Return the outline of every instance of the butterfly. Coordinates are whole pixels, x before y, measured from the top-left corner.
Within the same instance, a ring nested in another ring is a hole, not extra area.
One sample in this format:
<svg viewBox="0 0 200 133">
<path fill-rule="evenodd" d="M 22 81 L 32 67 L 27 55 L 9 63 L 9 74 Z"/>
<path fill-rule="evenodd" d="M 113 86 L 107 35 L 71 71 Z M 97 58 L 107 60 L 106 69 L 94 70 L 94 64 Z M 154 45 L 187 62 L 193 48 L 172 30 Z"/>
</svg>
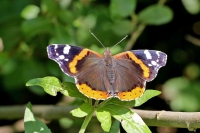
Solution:
<svg viewBox="0 0 200 133">
<path fill-rule="evenodd" d="M 92 50 L 77 46 L 69 45 L 55 44 L 51 44 L 47 48 L 48 57 L 58 63 L 62 71 L 69 76 L 73 77 L 77 86 L 78 90 L 86 96 L 98 100 L 105 100 L 109 98 L 116 97 L 123 101 L 127 101 L 134 100 L 139 97 L 144 93 L 145 89 L 146 82 L 152 81 L 156 76 L 160 68 L 166 64 L 167 59 L 167 55 L 161 51 L 149 50 L 133 50 L 120 53 L 113 56 L 109 48 L 106 48 L 105 52 L 102 55 Z"/>
</svg>

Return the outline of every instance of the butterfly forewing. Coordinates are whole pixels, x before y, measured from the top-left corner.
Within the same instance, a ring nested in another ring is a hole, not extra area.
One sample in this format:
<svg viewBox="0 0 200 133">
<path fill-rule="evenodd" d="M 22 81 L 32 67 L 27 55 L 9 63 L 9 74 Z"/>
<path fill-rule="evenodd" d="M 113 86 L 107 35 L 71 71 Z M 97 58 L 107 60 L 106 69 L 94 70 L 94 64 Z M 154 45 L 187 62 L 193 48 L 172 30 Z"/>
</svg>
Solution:
<svg viewBox="0 0 200 133">
<path fill-rule="evenodd" d="M 146 80 L 147 81 L 151 81 L 155 78 L 157 74 L 159 69 L 166 64 L 167 56 L 165 53 L 159 51 L 149 50 L 131 50 L 133 51 L 129 51 L 118 54 L 113 57 L 119 60 L 120 60 L 120 64 L 125 66 L 126 63 L 124 62 L 131 62 L 129 61 L 133 62 L 131 64 L 133 65 L 128 65 L 127 67 L 133 71 L 134 71 L 135 75 L 139 76 L 141 78 Z"/>
<path fill-rule="evenodd" d="M 62 71 L 66 74 L 70 76 L 74 76 L 78 74 L 77 73 L 73 73 L 69 66 L 72 61 L 74 60 L 75 56 L 79 54 L 83 49 L 83 48 L 75 46 L 68 45 L 56 44 L 51 44 L 53 45 L 49 45 L 47 48 L 48 57 L 58 63 Z"/>
</svg>

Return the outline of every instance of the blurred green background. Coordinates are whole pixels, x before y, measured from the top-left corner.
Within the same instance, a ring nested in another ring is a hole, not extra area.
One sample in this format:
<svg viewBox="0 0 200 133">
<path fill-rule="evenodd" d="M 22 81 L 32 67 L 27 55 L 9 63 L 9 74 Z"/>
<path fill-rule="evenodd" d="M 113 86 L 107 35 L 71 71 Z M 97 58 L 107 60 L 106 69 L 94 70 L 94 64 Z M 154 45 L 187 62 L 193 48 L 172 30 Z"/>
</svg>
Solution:
<svg viewBox="0 0 200 133">
<path fill-rule="evenodd" d="M 115 54 L 125 50 L 138 49 L 148 49 L 159 50 L 167 53 L 168 57 L 167 65 L 160 69 L 157 78 L 153 81 L 147 84 L 147 89 L 155 89 L 163 92 L 160 96 L 152 99 L 140 107 L 140 109 L 181 111 L 192 112 L 200 111 L 200 29 L 200 0 L 118 0 L 24 0 L 1 0 L 0 3 L 0 96 L 0 107 L 6 105 L 26 105 L 29 101 L 33 104 L 46 104 L 74 103 L 74 99 L 65 98 L 60 94 L 55 97 L 48 95 L 40 87 L 25 87 L 27 81 L 33 78 L 39 78 L 47 76 L 54 76 L 63 81 L 74 81 L 72 79 L 63 74 L 58 65 L 47 57 L 46 47 L 51 43 L 71 44 L 85 47 L 101 53 L 105 50 L 101 45 L 89 32 L 90 29 L 106 47 L 111 47 L 119 41 L 126 35 L 128 35 L 127 39 L 110 50 Z M 55 133 L 77 132 L 81 125 L 83 119 L 75 119 L 77 120 L 67 119 L 55 120 L 48 123 L 49 128 Z M 16 128 L 17 123 L 23 122 L 19 120 L 0 120 L 0 132 L 4 131 L 5 127 L 9 131 L 6 133 L 23 132 L 23 128 Z M 168 130 L 172 133 L 189 133 L 188 129 L 163 128 L 151 127 L 152 132 L 163 133 Z M 95 132 L 102 132 L 99 124 L 95 119 L 89 124 L 88 131 Z"/>
</svg>

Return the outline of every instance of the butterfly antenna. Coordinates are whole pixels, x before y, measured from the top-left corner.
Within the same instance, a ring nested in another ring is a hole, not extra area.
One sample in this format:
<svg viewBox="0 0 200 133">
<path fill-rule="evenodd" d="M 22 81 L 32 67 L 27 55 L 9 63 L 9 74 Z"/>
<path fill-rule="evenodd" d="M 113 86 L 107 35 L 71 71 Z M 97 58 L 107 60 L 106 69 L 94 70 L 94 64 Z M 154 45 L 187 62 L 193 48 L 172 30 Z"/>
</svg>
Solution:
<svg viewBox="0 0 200 133">
<path fill-rule="evenodd" d="M 97 41 L 99 41 L 100 44 L 105 48 L 105 47 L 101 41 L 91 32 L 91 30 L 88 31 L 95 37 Z"/>
<path fill-rule="evenodd" d="M 123 41 L 125 39 L 129 36 L 127 35 L 123 38 L 117 43 L 111 48 L 113 48 Z"/>
</svg>

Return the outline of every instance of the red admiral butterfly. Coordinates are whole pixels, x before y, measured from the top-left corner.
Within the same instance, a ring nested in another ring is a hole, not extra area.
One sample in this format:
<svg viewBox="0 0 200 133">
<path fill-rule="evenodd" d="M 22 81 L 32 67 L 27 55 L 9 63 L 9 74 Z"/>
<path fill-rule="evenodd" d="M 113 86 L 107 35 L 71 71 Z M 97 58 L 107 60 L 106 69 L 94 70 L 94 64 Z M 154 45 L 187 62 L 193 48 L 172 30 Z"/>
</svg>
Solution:
<svg viewBox="0 0 200 133">
<path fill-rule="evenodd" d="M 159 51 L 149 50 L 136 50 L 128 51 L 112 56 L 111 51 L 107 47 L 103 55 L 88 49 L 76 46 L 68 45 L 56 44 L 52 44 L 47 47 L 48 57 L 53 60 L 57 62 L 64 73 L 70 76 L 75 78 L 76 85 L 80 92 L 90 98 L 98 100 L 104 100 L 112 97 L 116 97 L 123 101 L 133 100 L 141 96 L 145 90 L 145 86 L 146 82 L 152 81 L 156 76 L 160 68 L 166 64 L 167 56 L 165 53 Z"/>
</svg>

